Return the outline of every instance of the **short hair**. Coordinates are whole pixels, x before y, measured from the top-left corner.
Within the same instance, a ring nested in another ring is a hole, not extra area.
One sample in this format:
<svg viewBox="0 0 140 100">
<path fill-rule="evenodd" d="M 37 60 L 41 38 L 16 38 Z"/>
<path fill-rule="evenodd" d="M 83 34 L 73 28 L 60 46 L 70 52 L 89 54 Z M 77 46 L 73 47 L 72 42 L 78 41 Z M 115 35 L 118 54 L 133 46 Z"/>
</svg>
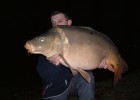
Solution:
<svg viewBox="0 0 140 100">
<path fill-rule="evenodd" d="M 66 13 L 59 11 L 55 11 L 51 13 L 50 17 L 54 16 L 58 14 L 62 13 L 67 20 L 70 20 L 70 18 Z"/>
</svg>

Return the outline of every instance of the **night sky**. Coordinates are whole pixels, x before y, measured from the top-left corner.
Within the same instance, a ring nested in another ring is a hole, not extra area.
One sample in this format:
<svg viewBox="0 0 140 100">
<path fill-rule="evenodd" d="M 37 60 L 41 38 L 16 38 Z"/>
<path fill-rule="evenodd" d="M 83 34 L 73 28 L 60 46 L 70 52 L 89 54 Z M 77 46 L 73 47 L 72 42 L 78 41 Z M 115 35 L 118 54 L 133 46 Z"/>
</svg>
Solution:
<svg viewBox="0 0 140 100">
<path fill-rule="evenodd" d="M 37 61 L 37 55 L 28 55 L 27 51 L 23 47 L 26 41 L 31 38 L 39 34 L 41 34 L 48 30 L 51 26 L 50 19 L 50 13 L 56 10 L 60 10 L 66 12 L 70 16 L 73 21 L 73 25 L 86 26 L 90 27 L 103 33 L 109 36 L 114 42 L 118 48 L 123 57 L 130 63 L 135 63 L 135 61 L 138 61 L 139 48 L 138 39 L 139 41 L 138 34 L 139 36 L 138 28 L 140 15 L 139 17 L 140 10 L 137 3 L 133 2 L 134 1 L 128 2 L 124 2 L 124 0 L 83 0 L 75 2 L 77 0 L 55 0 L 33 1 L 28 0 L 20 1 L 22 0 L 14 1 L 3 1 L 1 4 L 0 24 L 1 26 L 1 62 L 0 64 L 1 68 L 0 73 L 0 77 L 1 83 L 5 83 L 10 84 L 13 82 L 17 84 L 21 82 L 29 83 L 28 79 L 33 81 L 37 80 L 37 76 L 35 70 L 36 65 Z"/>
</svg>

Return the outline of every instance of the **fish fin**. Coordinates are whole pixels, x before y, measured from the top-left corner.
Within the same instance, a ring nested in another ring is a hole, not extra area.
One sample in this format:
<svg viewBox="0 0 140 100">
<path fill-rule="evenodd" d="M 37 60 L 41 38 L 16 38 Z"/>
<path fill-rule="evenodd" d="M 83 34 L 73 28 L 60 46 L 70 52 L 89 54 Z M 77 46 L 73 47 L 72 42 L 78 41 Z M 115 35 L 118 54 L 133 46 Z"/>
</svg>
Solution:
<svg viewBox="0 0 140 100">
<path fill-rule="evenodd" d="M 107 68 L 109 71 L 114 72 L 114 67 L 110 65 L 108 65 Z"/>
<path fill-rule="evenodd" d="M 89 74 L 90 73 L 88 73 L 85 71 L 81 69 L 76 69 L 87 82 L 89 83 L 91 78 Z M 59 55 L 68 66 L 71 70 L 73 70 L 71 66 L 70 65 L 63 56 L 64 55 L 60 54 Z"/>
<path fill-rule="evenodd" d="M 82 28 L 89 29 L 87 30 L 95 31 L 93 28 L 89 27 L 82 26 Z"/>
<path fill-rule="evenodd" d="M 74 76 L 76 76 L 74 75 L 78 73 L 79 72 L 75 69 L 70 68 L 71 71 Z"/>
<path fill-rule="evenodd" d="M 69 68 L 72 68 L 65 58 L 64 58 L 63 54 L 59 54 L 60 58 L 66 63 L 64 64 L 67 64 Z"/>
<path fill-rule="evenodd" d="M 88 72 L 85 71 L 81 69 L 76 69 L 87 82 L 90 83 L 91 78 Z"/>
</svg>

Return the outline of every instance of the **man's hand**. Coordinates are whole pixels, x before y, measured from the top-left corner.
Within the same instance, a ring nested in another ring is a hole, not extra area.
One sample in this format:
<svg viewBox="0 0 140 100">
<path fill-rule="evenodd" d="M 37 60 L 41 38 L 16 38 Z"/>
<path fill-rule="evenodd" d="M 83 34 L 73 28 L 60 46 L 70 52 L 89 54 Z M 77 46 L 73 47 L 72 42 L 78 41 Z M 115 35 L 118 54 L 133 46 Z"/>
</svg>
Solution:
<svg viewBox="0 0 140 100">
<path fill-rule="evenodd" d="M 60 60 L 59 54 L 55 54 L 57 55 L 54 55 L 46 59 L 48 60 L 55 65 L 59 65 L 60 64 L 59 60 Z"/>
</svg>

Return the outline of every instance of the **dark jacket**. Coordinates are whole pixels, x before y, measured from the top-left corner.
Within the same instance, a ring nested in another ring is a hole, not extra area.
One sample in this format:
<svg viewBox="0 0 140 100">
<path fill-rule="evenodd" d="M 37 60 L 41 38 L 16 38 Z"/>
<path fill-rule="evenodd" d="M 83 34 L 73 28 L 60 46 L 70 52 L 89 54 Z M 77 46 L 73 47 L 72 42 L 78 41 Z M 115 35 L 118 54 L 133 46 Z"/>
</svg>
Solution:
<svg viewBox="0 0 140 100">
<path fill-rule="evenodd" d="M 46 61 L 46 57 L 41 55 L 39 57 L 38 63 L 36 68 L 39 75 L 42 80 L 43 84 L 42 98 L 46 98 L 51 96 L 55 96 L 60 94 L 64 92 L 68 87 L 70 83 L 72 76 L 72 74 L 69 68 L 62 66 L 64 65 L 59 65 L 57 66 L 51 63 L 47 60 Z"/>
</svg>

